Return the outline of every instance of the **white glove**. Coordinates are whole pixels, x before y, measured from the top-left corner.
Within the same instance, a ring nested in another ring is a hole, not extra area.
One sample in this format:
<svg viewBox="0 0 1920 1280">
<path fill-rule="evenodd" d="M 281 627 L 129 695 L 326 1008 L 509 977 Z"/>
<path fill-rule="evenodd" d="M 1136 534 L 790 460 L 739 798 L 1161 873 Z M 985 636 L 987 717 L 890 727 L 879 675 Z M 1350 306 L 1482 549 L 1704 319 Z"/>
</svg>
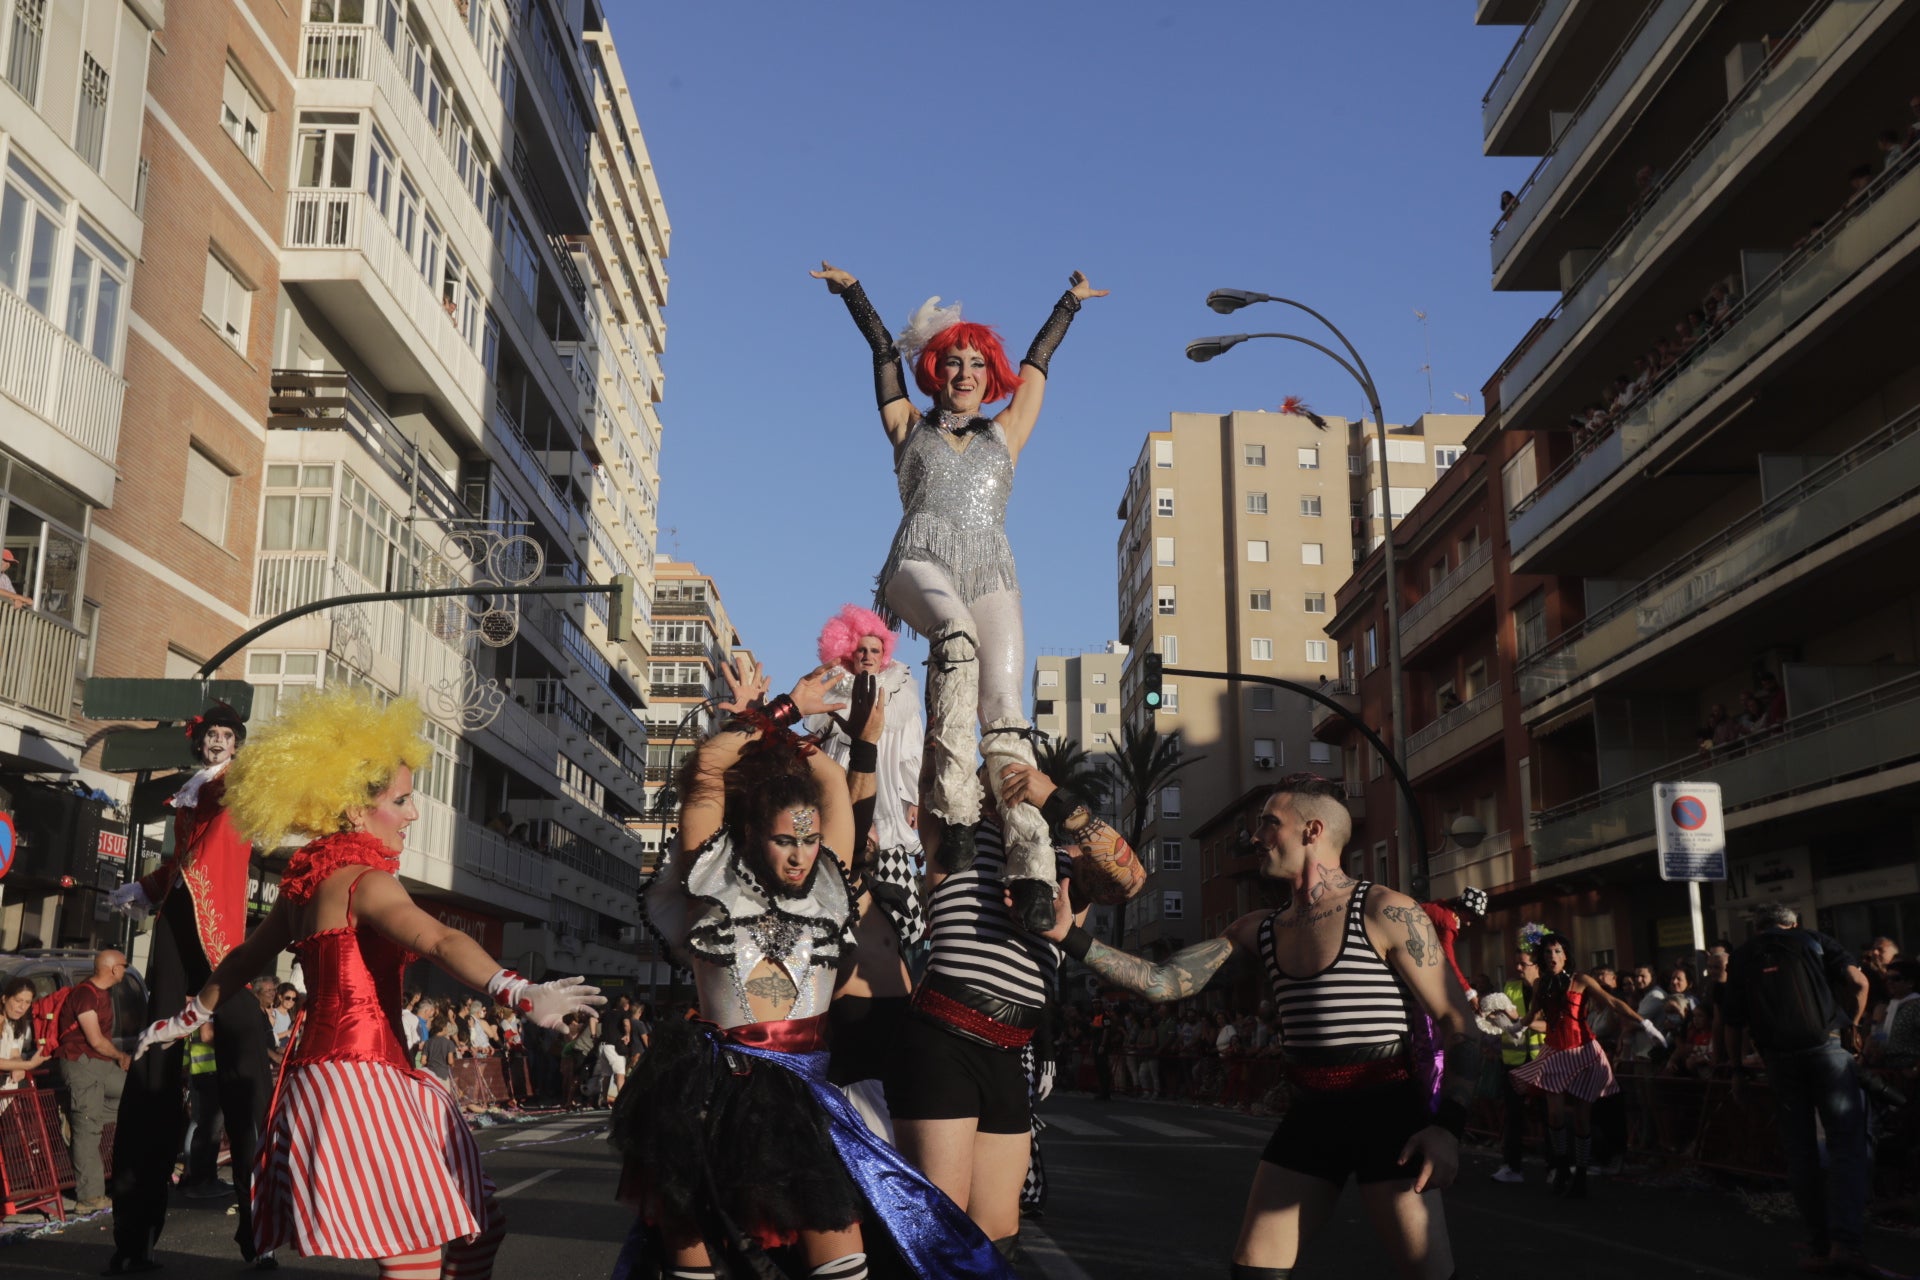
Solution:
<svg viewBox="0 0 1920 1280">
<path fill-rule="evenodd" d="M 114 889 L 108 896 L 107 902 L 110 909 L 120 912 L 137 921 L 144 919 L 152 914 L 155 906 L 137 879 Z"/>
<path fill-rule="evenodd" d="M 164 1047 L 187 1037 L 213 1016 L 213 1010 L 205 1005 L 196 994 L 181 1013 L 165 1020 L 153 1023 L 141 1035 L 133 1057 L 137 1061 L 149 1048 L 157 1046 Z"/>
<path fill-rule="evenodd" d="M 1660 1031 L 1650 1019 L 1641 1019 L 1641 1025 L 1644 1032 L 1662 1048 L 1669 1047 L 1667 1037 Z"/>
<path fill-rule="evenodd" d="M 487 992 L 496 1002 L 506 1004 L 544 1028 L 557 1029 L 568 1014 L 588 1012 L 607 1003 L 598 988 L 585 983 L 583 975 L 536 984 L 504 967 L 489 979 Z"/>
</svg>

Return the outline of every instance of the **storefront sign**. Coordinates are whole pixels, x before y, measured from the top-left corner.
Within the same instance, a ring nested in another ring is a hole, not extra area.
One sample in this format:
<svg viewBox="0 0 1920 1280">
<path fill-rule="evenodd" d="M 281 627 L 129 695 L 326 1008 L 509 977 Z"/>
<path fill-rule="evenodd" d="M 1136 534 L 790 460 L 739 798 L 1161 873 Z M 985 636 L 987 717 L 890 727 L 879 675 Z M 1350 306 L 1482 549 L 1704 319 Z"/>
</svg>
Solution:
<svg viewBox="0 0 1920 1280">
<path fill-rule="evenodd" d="M 124 833 L 102 830 L 98 835 L 97 853 L 100 858 L 124 861 L 128 851 L 128 840 Z"/>
<path fill-rule="evenodd" d="M 416 899 L 418 905 L 443 924 L 467 934 L 482 946 L 489 954 L 497 957 L 503 949 L 503 925 L 501 921 L 475 911 L 442 902 Z"/>
<path fill-rule="evenodd" d="M 1816 897 L 1821 908 L 1896 898 L 1920 893 L 1920 869 L 1910 862 L 1820 880 L 1816 887 Z"/>
</svg>

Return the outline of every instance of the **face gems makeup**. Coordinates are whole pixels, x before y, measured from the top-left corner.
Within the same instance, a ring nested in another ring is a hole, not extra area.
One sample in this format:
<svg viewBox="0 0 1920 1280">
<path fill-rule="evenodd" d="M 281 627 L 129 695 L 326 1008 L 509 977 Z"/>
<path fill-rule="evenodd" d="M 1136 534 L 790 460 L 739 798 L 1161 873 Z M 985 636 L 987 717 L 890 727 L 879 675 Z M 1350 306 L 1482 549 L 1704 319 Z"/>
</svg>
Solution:
<svg viewBox="0 0 1920 1280">
<path fill-rule="evenodd" d="M 816 831 L 817 811 L 811 807 L 803 807 L 790 810 L 794 835 L 802 839 L 812 836 Z"/>
</svg>

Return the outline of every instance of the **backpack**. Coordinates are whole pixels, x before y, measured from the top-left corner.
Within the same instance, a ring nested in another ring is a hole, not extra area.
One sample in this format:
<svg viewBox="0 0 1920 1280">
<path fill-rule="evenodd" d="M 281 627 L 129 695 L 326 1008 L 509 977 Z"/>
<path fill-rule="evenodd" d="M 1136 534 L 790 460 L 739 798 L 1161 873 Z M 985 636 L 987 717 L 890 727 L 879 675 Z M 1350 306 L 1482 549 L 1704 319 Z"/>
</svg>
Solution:
<svg viewBox="0 0 1920 1280">
<path fill-rule="evenodd" d="M 68 999 L 74 988 L 70 985 L 61 987 L 50 993 L 35 1000 L 29 1014 L 32 1032 L 37 1049 L 50 1055 L 57 1050 L 59 1039 L 59 1019 Z"/>
<path fill-rule="evenodd" d="M 1788 1050 L 1812 1048 L 1824 1043 L 1839 1020 L 1839 1010 L 1818 941 L 1800 929 L 1763 931 L 1749 943 L 1747 1008 L 1752 1036 L 1761 1049 Z"/>
</svg>

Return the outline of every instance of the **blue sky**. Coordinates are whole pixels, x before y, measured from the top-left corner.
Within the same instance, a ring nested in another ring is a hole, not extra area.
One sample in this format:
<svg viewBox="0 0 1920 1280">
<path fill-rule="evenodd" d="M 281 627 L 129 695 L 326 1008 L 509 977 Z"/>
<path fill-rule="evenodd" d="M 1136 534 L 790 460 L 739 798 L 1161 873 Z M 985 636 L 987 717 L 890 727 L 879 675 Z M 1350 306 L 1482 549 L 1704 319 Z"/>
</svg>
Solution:
<svg viewBox="0 0 1920 1280">
<path fill-rule="evenodd" d="M 1430 314 L 1434 409 L 1458 411 L 1454 391 L 1473 396 L 1549 299 L 1489 291 L 1488 235 L 1502 188 L 1519 187 L 1532 163 L 1480 156 L 1479 102 L 1517 30 L 1473 26 L 1471 0 L 1218 0 L 1202 6 L 1147 0 L 1051 0 L 942 6 L 836 0 L 808 3 L 618 0 L 615 35 L 673 226 L 660 548 L 715 575 L 736 623 L 783 688 L 810 665 L 817 626 L 843 600 L 867 601 L 899 514 L 888 449 L 873 408 L 865 351 L 839 303 L 805 273 L 823 257 L 856 273 L 895 330 L 928 294 L 964 299 L 968 317 L 999 325 L 1016 359 L 1076 268 L 1113 296 L 1086 306 L 1054 361 L 1044 415 L 1022 458 L 1008 525 L 1025 592 L 1028 651 L 1095 648 L 1116 633 L 1114 512 L 1145 432 L 1165 426 L 1168 412 L 1271 408 L 1296 393 L 1324 412 L 1357 415 L 1361 396 L 1339 369 L 1303 348 L 1255 343 L 1202 367 L 1182 358 L 1191 337 L 1308 318 L 1276 308 L 1219 318 L 1202 305 L 1209 289 L 1228 285 L 1299 296 L 1340 322 L 1373 367 L 1390 421 L 1409 421 L 1429 406 L 1419 308 Z"/>
</svg>

